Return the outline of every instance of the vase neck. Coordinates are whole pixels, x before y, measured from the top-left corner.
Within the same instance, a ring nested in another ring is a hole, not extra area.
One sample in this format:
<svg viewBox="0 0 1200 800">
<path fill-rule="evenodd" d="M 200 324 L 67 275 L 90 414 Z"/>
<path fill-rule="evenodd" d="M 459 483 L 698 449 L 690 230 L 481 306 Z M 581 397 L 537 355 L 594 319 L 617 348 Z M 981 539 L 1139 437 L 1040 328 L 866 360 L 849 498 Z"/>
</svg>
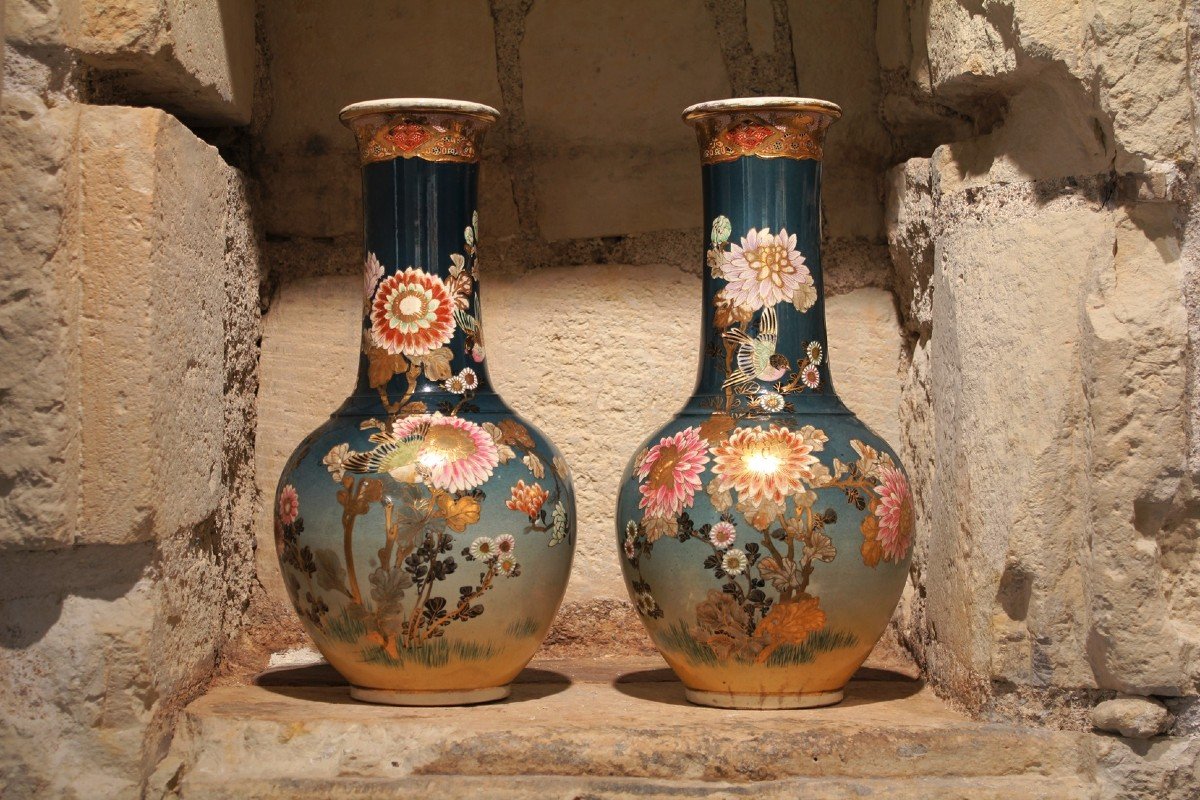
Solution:
<svg viewBox="0 0 1200 800">
<path fill-rule="evenodd" d="M 478 163 L 433 162 L 418 158 L 397 158 L 364 164 L 362 172 L 364 208 L 364 293 L 361 350 L 357 394 L 378 394 L 392 414 L 414 401 L 433 411 L 446 402 L 453 406 L 461 397 L 493 392 L 485 363 L 476 265 L 478 220 L 476 210 Z"/>
<path fill-rule="evenodd" d="M 736 415 L 775 410 L 781 404 L 795 408 L 839 407 L 829 369 L 823 279 L 820 248 L 820 192 L 821 162 L 813 158 L 768 158 L 745 156 L 703 166 L 704 211 L 707 234 L 704 276 L 703 346 L 695 400 Z"/>
</svg>

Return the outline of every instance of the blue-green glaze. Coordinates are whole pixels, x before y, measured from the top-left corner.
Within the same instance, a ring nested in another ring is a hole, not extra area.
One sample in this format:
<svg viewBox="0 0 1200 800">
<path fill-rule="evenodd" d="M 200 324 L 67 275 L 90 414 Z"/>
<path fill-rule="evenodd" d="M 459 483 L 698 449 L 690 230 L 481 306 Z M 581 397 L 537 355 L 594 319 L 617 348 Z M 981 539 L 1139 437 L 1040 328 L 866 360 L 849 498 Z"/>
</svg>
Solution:
<svg viewBox="0 0 1200 800">
<path fill-rule="evenodd" d="M 363 165 L 365 263 L 362 349 L 356 388 L 325 423 L 303 439 L 283 469 L 274 502 L 277 552 L 291 599 L 319 650 L 357 688 L 395 692 L 384 701 L 438 704 L 477 701 L 481 690 L 507 685 L 540 645 L 566 590 L 575 541 L 575 503 L 569 472 L 559 452 L 539 431 L 517 416 L 492 388 L 482 338 L 475 257 L 478 162 L 397 157 Z M 374 335 L 401 316 L 402 308 L 435 325 L 382 342 Z M 415 285 L 440 304 L 396 301 L 394 317 L 378 317 L 379 302 L 398 286 L 400 299 Z M 539 488 L 523 501 L 512 493 L 520 486 Z M 505 534 L 512 537 L 512 554 L 500 552 Z M 453 330 L 440 311 L 451 301 Z M 490 541 L 490 556 L 475 544 Z M 396 349 L 420 341 L 417 351 Z"/>
<path fill-rule="evenodd" d="M 834 391 L 829 367 L 820 250 L 820 163 L 819 159 L 745 156 L 703 166 L 704 226 L 709 235 L 704 268 L 702 342 L 696 391 L 674 418 L 645 440 L 623 475 L 617 509 L 617 536 L 626 585 L 653 640 L 686 685 L 692 700 L 711 705 L 772 708 L 827 704 L 841 698 L 841 690 L 881 636 L 903 589 L 911 555 L 912 502 L 896 453 L 847 408 Z M 718 305 L 733 280 L 743 276 L 730 243 L 722 242 L 726 219 L 731 243 L 740 245 L 753 228 L 761 244 L 786 229 L 803 260 L 816 299 L 805 311 L 801 288 L 783 302 L 767 303 L 736 320 L 719 317 Z M 766 360 L 760 376 L 731 393 L 725 387 L 727 342 L 758 338 L 768 326 L 763 317 L 769 307 L 777 318 L 776 364 Z M 801 476 L 778 501 L 781 475 Z M 800 370 L 812 362 L 814 342 L 820 350 L 814 375 Z M 776 481 L 752 484 L 766 475 Z M 803 374 L 816 388 L 796 379 Z"/>
</svg>

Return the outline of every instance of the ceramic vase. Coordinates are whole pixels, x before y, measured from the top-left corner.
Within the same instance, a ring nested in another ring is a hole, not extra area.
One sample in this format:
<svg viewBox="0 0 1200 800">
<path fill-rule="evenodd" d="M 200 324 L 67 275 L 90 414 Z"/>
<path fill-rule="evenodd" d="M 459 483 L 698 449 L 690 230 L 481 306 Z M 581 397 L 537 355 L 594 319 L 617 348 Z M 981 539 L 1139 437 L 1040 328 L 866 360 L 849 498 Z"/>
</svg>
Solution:
<svg viewBox="0 0 1200 800">
<path fill-rule="evenodd" d="M 319 650 L 350 683 L 352 696 L 361 700 L 404 705 L 447 705 L 499 700 L 542 641 L 565 592 L 574 549 L 575 509 L 571 477 L 562 456 L 540 432 L 513 412 L 494 389 L 488 373 L 486 341 L 479 301 L 477 185 L 481 139 L 498 112 L 484 105 L 442 100 L 386 100 L 350 105 L 339 115 L 356 136 L 362 167 L 365 245 L 358 386 L 325 423 L 304 438 L 285 465 L 274 500 L 276 548 L 290 597 Z"/>
<path fill-rule="evenodd" d="M 841 111 L 832 103 L 798 98 L 759 98 L 706 103 L 686 109 L 683 119 L 697 131 L 701 151 L 705 234 L 702 336 L 698 382 L 684 408 L 637 451 L 623 476 L 618 503 L 618 541 L 627 588 L 652 639 L 684 684 L 692 703 L 731 708 L 795 708 L 833 704 L 884 631 L 905 583 L 913 537 L 913 508 L 906 476 L 894 451 L 841 403 L 831 381 L 820 251 L 820 189 L 823 137 Z"/>
</svg>

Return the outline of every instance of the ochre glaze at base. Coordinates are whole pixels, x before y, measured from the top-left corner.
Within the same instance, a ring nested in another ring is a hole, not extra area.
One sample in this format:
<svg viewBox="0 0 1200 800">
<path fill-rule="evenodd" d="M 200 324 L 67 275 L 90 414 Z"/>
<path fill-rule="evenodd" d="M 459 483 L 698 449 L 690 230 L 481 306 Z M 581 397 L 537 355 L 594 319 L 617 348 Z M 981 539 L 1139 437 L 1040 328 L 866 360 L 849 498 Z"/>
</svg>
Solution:
<svg viewBox="0 0 1200 800">
<path fill-rule="evenodd" d="M 401 691 L 350 686 L 350 694 L 354 699 L 365 702 L 401 706 L 449 706 L 470 705 L 490 702 L 507 698 L 511 691 L 510 685 L 467 690 L 441 691 Z"/>
<path fill-rule="evenodd" d="M 688 700 L 695 704 L 719 708 L 758 710 L 782 710 L 820 707 L 833 705 L 842 701 L 844 694 L 842 690 L 823 692 L 776 695 L 740 694 L 694 690 L 689 688 L 685 692 Z"/>
</svg>

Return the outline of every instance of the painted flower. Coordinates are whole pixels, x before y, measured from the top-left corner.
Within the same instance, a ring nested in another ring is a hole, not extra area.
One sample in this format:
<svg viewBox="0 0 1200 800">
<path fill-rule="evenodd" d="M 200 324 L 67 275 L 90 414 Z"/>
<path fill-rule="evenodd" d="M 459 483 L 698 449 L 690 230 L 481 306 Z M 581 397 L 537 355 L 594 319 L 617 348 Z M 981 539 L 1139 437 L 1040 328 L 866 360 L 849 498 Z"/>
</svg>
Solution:
<svg viewBox="0 0 1200 800">
<path fill-rule="evenodd" d="M 633 537 L 627 535 L 623 543 L 623 551 L 627 559 L 631 561 L 636 557 L 636 546 Z"/>
<path fill-rule="evenodd" d="M 788 496 L 806 489 L 806 483 L 815 480 L 814 468 L 819 462 L 813 451 L 821 448 L 826 438 L 809 425 L 800 431 L 792 431 L 785 427 L 760 428 L 738 428 L 715 448 L 713 469 L 717 490 L 736 490 L 740 502 L 760 504 L 766 501 L 782 505 Z"/>
<path fill-rule="evenodd" d="M 511 510 L 524 512 L 529 518 L 533 519 L 537 517 L 544 503 L 549 498 L 549 492 L 536 483 L 526 485 L 524 480 L 519 480 L 515 486 L 511 487 L 511 498 L 505 502 L 507 506 Z"/>
<path fill-rule="evenodd" d="M 478 342 L 471 347 L 470 354 L 471 358 L 477 363 L 483 362 L 485 358 L 485 353 L 483 345 Z"/>
<path fill-rule="evenodd" d="M 735 526 L 731 523 L 727 521 L 722 521 L 714 524 L 710 531 L 709 538 L 712 545 L 719 550 L 724 550 L 730 547 L 736 540 L 737 534 Z"/>
<path fill-rule="evenodd" d="M 385 269 L 374 253 L 368 253 L 365 264 L 364 273 L 364 299 L 368 301 L 373 297 L 376 287 L 384 275 Z"/>
<path fill-rule="evenodd" d="M 464 394 L 467 390 L 465 385 L 460 376 L 454 375 L 445 381 L 444 387 L 448 392 L 456 394 Z"/>
<path fill-rule="evenodd" d="M 810 363 L 803 368 L 801 374 L 801 380 L 807 388 L 815 390 L 820 387 L 820 375 L 819 370 L 816 365 Z"/>
<path fill-rule="evenodd" d="M 768 229 L 752 229 L 742 239 L 740 245 L 733 243 L 722 267 L 722 276 L 729 284 L 721 291 L 737 306 L 743 306 L 756 310 L 765 306 L 773 306 L 781 301 L 790 300 L 802 285 L 811 285 L 813 281 L 802 254 L 796 249 L 797 236 L 789 235 L 785 229 L 775 236 Z"/>
<path fill-rule="evenodd" d="M 645 591 L 639 591 L 636 596 L 636 608 L 639 614 L 648 617 L 654 617 L 659 615 L 659 606 L 651 594 Z"/>
<path fill-rule="evenodd" d="M 293 523 L 299 515 L 299 500 L 297 491 L 293 485 L 287 484 L 281 489 L 278 501 L 278 515 L 280 522 L 284 525 L 289 525 Z"/>
<path fill-rule="evenodd" d="M 821 363 L 823 356 L 823 351 L 819 342 L 811 341 L 806 345 L 806 357 L 810 364 L 817 365 Z"/>
<path fill-rule="evenodd" d="M 479 387 L 478 375 L 474 369 L 468 367 L 461 370 L 458 375 L 466 389 L 472 391 Z"/>
<path fill-rule="evenodd" d="M 468 552 L 471 558 L 475 560 L 486 560 L 496 556 L 498 548 L 495 541 L 488 537 L 478 537 L 469 545 Z"/>
<path fill-rule="evenodd" d="M 734 548 L 728 550 L 722 555 L 720 564 L 723 571 L 732 577 L 736 577 L 744 572 L 748 565 L 748 559 L 745 553 L 739 549 Z"/>
<path fill-rule="evenodd" d="M 497 446 L 491 435 L 483 427 L 462 418 L 423 414 L 404 417 L 396 421 L 393 427 L 393 436 L 399 439 L 420 435 L 421 441 L 416 460 L 428 484 L 436 488 L 452 492 L 465 491 L 481 484 L 488 480 L 499 461 Z"/>
<path fill-rule="evenodd" d="M 564 504 L 560 501 L 556 502 L 552 515 L 552 528 L 549 546 L 556 545 L 565 539 L 568 533 L 569 525 L 569 519 Z"/>
<path fill-rule="evenodd" d="M 911 546 L 914 523 L 914 514 L 911 494 L 904 474 L 894 466 L 882 466 L 879 471 L 879 484 L 876 490 L 880 499 L 875 509 L 875 514 L 878 519 L 878 530 L 877 539 L 882 549 L 885 559 L 897 562 L 904 558 Z"/>
<path fill-rule="evenodd" d="M 695 491 L 701 487 L 700 476 L 709 460 L 707 446 L 696 427 L 689 427 L 669 437 L 665 437 L 648 451 L 635 470 L 640 482 L 639 491 L 643 495 L 638 507 L 646 509 L 647 517 L 674 518 L 685 508 L 693 505 Z"/>
<path fill-rule="evenodd" d="M 455 331 L 452 300 L 449 290 L 440 278 L 411 267 L 382 281 L 375 294 L 371 314 L 373 339 L 377 345 L 393 355 L 422 356 L 449 342 Z"/>
<path fill-rule="evenodd" d="M 783 396 L 777 393 L 769 393 L 758 397 L 757 402 L 758 406 L 763 410 L 772 413 L 776 413 L 784 409 L 785 403 Z"/>
<path fill-rule="evenodd" d="M 498 567 L 500 572 L 507 577 L 514 577 L 517 572 L 519 565 L 514 556 L 510 555 L 500 556 L 498 563 Z"/>
<path fill-rule="evenodd" d="M 513 553 L 515 549 L 515 537 L 509 534 L 503 534 L 495 538 L 494 542 L 495 546 L 495 552 L 503 556 Z"/>
<path fill-rule="evenodd" d="M 345 443 L 341 443 L 333 447 L 322 459 L 322 464 L 326 466 L 334 481 L 340 482 L 344 475 L 346 468 L 344 463 L 350 452 L 349 444 Z"/>
</svg>

